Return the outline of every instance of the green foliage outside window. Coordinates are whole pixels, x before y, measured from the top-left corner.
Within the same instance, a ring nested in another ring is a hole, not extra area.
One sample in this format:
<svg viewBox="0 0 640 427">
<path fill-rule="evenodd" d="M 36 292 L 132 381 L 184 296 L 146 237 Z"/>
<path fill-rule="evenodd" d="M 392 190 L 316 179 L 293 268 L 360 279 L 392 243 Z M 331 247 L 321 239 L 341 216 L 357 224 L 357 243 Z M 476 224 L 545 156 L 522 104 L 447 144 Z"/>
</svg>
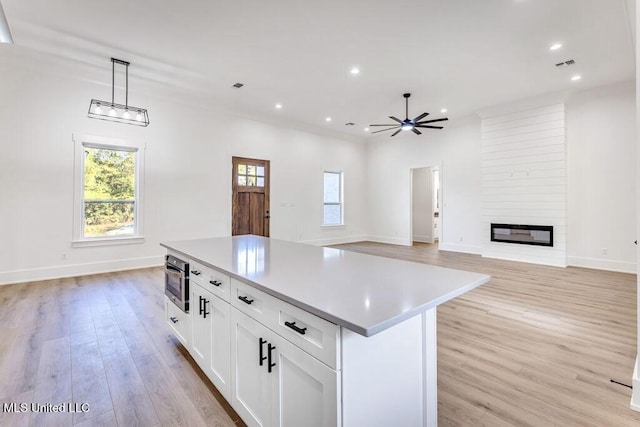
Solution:
<svg viewBox="0 0 640 427">
<path fill-rule="evenodd" d="M 122 150 L 85 147 L 84 178 L 84 216 L 85 220 L 84 231 L 85 237 L 96 237 L 134 234 L 133 226 L 135 217 L 135 152 Z"/>
</svg>

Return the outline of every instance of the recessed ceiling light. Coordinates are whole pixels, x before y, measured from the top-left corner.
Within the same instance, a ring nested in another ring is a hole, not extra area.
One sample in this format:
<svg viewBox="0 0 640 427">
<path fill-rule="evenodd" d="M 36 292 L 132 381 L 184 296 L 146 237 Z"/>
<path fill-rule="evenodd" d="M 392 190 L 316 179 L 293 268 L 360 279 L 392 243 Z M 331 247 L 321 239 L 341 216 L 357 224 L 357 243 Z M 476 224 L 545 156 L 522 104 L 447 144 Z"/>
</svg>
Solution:
<svg viewBox="0 0 640 427">
<path fill-rule="evenodd" d="M 277 109 L 282 109 L 282 104 L 278 103 L 275 105 L 276 110 Z"/>
<path fill-rule="evenodd" d="M 448 112 L 449 111 L 445 108 L 443 108 L 439 111 L 442 113 L 443 113 L 443 114 Z"/>
<path fill-rule="evenodd" d="M 351 74 L 354 75 L 358 75 L 360 72 L 359 68 L 355 67 L 352 67 L 350 71 Z"/>
<path fill-rule="evenodd" d="M 331 122 L 332 118 L 331 120 L 331 117 L 326 117 L 325 121 L 327 122 Z"/>
<path fill-rule="evenodd" d="M 563 45 L 560 43 L 555 43 L 551 45 L 549 49 L 550 51 L 554 51 L 560 49 Z"/>
<path fill-rule="evenodd" d="M 369 128 L 367 127 L 365 128 L 364 129 L 365 132 L 369 132 Z"/>
<path fill-rule="evenodd" d="M 582 76 L 580 75 L 575 75 L 571 77 L 572 82 L 573 81 L 577 81 L 581 80 Z"/>
</svg>

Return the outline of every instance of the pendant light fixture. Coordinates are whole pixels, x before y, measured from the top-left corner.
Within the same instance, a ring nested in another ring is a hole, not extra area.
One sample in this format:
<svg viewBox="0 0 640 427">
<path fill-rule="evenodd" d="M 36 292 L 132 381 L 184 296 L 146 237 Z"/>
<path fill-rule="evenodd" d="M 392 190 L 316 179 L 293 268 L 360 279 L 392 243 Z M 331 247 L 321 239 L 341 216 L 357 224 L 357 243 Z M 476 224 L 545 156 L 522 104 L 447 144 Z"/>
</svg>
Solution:
<svg viewBox="0 0 640 427">
<path fill-rule="evenodd" d="M 140 126 L 149 126 L 149 119 L 147 110 L 143 108 L 130 106 L 128 103 L 128 72 L 129 62 L 113 58 L 111 58 L 112 66 L 112 97 L 111 102 L 92 99 L 89 106 L 88 117 L 91 118 L 117 122 Z M 115 64 L 125 65 L 125 105 L 115 103 Z"/>
</svg>

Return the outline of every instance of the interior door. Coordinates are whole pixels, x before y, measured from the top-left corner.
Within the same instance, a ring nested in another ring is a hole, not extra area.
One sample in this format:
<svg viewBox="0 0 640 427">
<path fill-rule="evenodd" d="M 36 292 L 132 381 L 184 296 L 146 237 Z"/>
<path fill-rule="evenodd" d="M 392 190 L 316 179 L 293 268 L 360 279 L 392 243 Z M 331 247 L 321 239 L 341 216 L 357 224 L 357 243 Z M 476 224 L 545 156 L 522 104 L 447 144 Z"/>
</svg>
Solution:
<svg viewBox="0 0 640 427">
<path fill-rule="evenodd" d="M 232 175 L 233 189 L 232 214 L 232 235 L 253 234 L 268 237 L 269 233 L 269 161 L 237 157 L 233 157 L 233 171 Z"/>
</svg>

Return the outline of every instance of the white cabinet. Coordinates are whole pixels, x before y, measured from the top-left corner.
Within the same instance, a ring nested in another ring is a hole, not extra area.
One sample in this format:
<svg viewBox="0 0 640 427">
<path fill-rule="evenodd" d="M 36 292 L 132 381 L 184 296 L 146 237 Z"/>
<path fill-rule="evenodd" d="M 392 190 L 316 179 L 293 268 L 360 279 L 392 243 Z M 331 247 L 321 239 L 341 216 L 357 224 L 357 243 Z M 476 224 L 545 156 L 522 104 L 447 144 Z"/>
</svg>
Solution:
<svg viewBox="0 0 640 427">
<path fill-rule="evenodd" d="M 193 281 L 191 283 L 190 307 L 192 323 L 191 354 L 215 386 L 225 398 L 229 398 L 230 388 L 230 354 L 229 350 L 230 338 L 230 305 Z"/>
<path fill-rule="evenodd" d="M 188 313 L 185 313 L 179 308 L 166 296 L 164 296 L 165 310 L 165 321 L 174 335 L 184 346 L 189 347 L 189 341 L 191 333 L 190 323 L 191 319 Z"/>
<path fill-rule="evenodd" d="M 250 426 L 289 426 L 334 427 L 340 425 L 340 400 L 339 373 L 240 311 L 233 307 L 231 316 L 232 320 L 231 347 L 232 359 L 231 404 L 245 422 Z"/>
</svg>

